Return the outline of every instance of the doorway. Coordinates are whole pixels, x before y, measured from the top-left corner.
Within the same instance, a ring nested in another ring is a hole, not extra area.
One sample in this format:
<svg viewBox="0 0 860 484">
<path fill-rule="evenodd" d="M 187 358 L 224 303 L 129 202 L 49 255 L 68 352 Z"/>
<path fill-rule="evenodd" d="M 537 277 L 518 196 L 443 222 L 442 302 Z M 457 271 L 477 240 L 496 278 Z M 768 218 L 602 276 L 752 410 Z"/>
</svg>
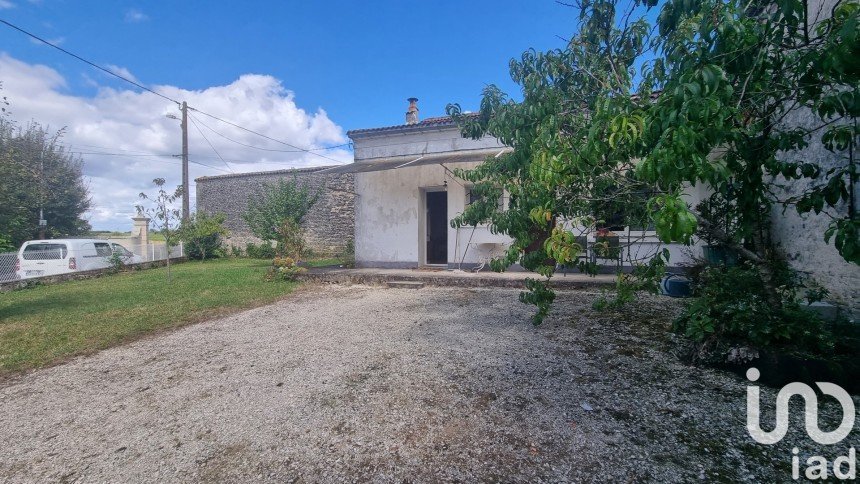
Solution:
<svg viewBox="0 0 860 484">
<path fill-rule="evenodd" d="M 448 236 L 447 197 L 447 191 L 428 191 L 426 197 L 426 264 L 447 264 L 448 260 L 447 254 Z"/>
</svg>

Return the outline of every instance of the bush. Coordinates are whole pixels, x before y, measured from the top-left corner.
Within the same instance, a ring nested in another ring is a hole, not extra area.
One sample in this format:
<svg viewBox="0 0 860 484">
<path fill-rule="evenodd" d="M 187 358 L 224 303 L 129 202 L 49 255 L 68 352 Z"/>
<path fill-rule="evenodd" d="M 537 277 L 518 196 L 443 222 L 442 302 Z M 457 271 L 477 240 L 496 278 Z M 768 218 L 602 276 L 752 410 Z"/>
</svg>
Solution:
<svg viewBox="0 0 860 484">
<path fill-rule="evenodd" d="M 802 287 L 795 273 L 783 262 L 775 274 L 780 289 L 781 307 L 773 307 L 768 302 L 760 274 L 754 266 L 747 263 L 734 267 L 706 267 L 694 280 L 693 288 L 695 298 L 686 308 L 684 312 L 674 323 L 674 330 L 692 339 L 696 343 L 699 359 L 719 359 L 733 347 L 747 346 L 824 354 L 833 348 L 833 338 L 818 315 L 802 308 L 797 293 Z"/>
<path fill-rule="evenodd" d="M 269 244 L 264 242 L 259 245 L 252 243 L 248 243 L 245 250 L 247 257 L 254 259 L 273 259 L 276 255 L 276 250 Z"/>
<path fill-rule="evenodd" d="M 291 219 L 285 219 L 282 223 L 277 232 L 278 237 L 277 239 L 276 252 L 278 256 L 296 259 L 303 257 L 307 251 L 304 240 L 304 235 L 303 230 L 299 224 Z"/>
<path fill-rule="evenodd" d="M 178 232 L 179 236 L 185 244 L 185 251 L 188 259 L 202 260 L 223 257 L 225 253 L 222 247 L 222 238 L 228 233 L 224 226 L 225 217 L 222 213 L 211 216 L 203 212 L 199 212 L 183 223 Z"/>
<path fill-rule="evenodd" d="M 343 267 L 348 268 L 355 268 L 355 247 L 353 239 L 349 239 L 346 244 L 346 246 L 342 255 Z"/>
<path fill-rule="evenodd" d="M 273 263 L 267 274 L 267 280 L 271 280 L 294 281 L 298 275 L 306 272 L 307 270 L 303 267 L 298 266 L 295 259 L 288 257 L 277 257 L 273 259 Z"/>
</svg>

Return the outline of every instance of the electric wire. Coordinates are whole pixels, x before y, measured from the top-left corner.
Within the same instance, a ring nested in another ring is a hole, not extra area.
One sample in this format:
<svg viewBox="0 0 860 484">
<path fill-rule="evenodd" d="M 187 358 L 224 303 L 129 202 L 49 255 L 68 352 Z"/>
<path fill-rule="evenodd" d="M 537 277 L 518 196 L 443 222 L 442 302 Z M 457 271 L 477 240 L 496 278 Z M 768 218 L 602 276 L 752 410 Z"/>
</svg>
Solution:
<svg viewBox="0 0 860 484">
<path fill-rule="evenodd" d="M 5 20 L 0 19 L 0 22 L 36 40 L 56 49 L 81 61 L 89 65 L 110 75 L 118 78 L 139 88 L 179 105 L 179 101 L 157 92 L 132 80 L 94 63 L 57 45 L 34 34 Z"/>
<path fill-rule="evenodd" d="M 227 140 L 239 145 L 262 151 L 291 153 L 309 151 L 322 151 L 344 147 L 350 146 L 351 143 L 347 143 L 321 148 L 310 149 L 306 150 L 298 149 L 288 150 L 265 148 L 260 147 L 244 143 L 231 138 L 223 134 L 204 123 L 200 119 L 196 119 L 198 123 L 219 136 Z"/>
<path fill-rule="evenodd" d="M 340 161 L 310 150 L 302 148 L 281 140 L 269 136 L 250 129 L 219 117 L 189 106 L 189 109 L 216 120 L 229 125 L 264 138 L 293 148 L 340 164 Z"/>
<path fill-rule="evenodd" d="M 188 119 L 189 118 L 194 125 L 197 130 L 220 160 L 221 160 L 231 173 L 235 173 L 228 163 L 224 159 L 205 135 L 201 129 L 198 125 L 193 115 L 189 115 Z"/>
</svg>

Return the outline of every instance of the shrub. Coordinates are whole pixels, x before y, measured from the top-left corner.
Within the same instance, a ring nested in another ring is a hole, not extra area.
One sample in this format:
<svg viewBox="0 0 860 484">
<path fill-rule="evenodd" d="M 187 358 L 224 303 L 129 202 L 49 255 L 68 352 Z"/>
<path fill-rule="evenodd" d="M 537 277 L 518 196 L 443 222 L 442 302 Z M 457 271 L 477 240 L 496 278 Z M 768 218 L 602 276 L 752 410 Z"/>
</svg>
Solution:
<svg viewBox="0 0 860 484">
<path fill-rule="evenodd" d="M 342 255 L 343 267 L 348 268 L 355 268 L 355 247 L 353 239 L 349 239 L 346 244 L 346 246 Z"/>
<path fill-rule="evenodd" d="M 298 259 L 305 255 L 306 249 L 303 230 L 298 223 L 291 219 L 285 219 L 282 223 L 277 232 L 278 236 L 276 250 L 277 255 L 289 258 Z"/>
<path fill-rule="evenodd" d="M 248 243 L 245 250 L 247 257 L 254 259 L 273 259 L 276 255 L 276 250 L 269 244 L 265 242 L 258 245 L 252 243 Z"/>
<path fill-rule="evenodd" d="M 222 237 L 226 236 L 228 232 L 223 225 L 226 217 L 222 214 L 209 215 L 204 212 L 199 212 L 183 223 L 179 230 L 179 237 L 184 241 L 186 254 L 189 259 L 202 260 L 221 257 L 225 254 L 222 247 Z"/>
<path fill-rule="evenodd" d="M 833 347 L 833 341 L 822 320 L 815 314 L 802 308 L 797 293 L 802 287 L 795 273 L 784 263 L 778 265 L 779 269 L 775 275 L 779 283 L 781 302 L 779 307 L 770 306 L 758 269 L 748 263 L 734 267 L 707 267 L 695 278 L 693 286 L 695 299 L 686 307 L 684 312 L 674 323 L 674 330 L 692 339 L 696 344 L 699 358 L 708 359 L 719 358 L 732 347 L 751 346 L 758 348 L 776 348 L 823 354 Z"/>
<path fill-rule="evenodd" d="M 267 280 L 271 280 L 294 281 L 298 275 L 306 272 L 307 270 L 303 267 L 298 266 L 296 260 L 290 257 L 277 257 L 273 259 L 273 263 L 267 274 Z"/>
<path fill-rule="evenodd" d="M 243 217 L 251 232 L 257 237 L 264 241 L 275 241 L 281 238 L 280 232 L 285 220 L 292 220 L 299 225 L 307 213 L 319 198 L 322 192 L 322 187 L 312 188 L 306 183 L 300 183 L 295 177 L 293 180 L 279 179 L 275 185 L 266 185 L 249 200 L 247 209 Z"/>
</svg>

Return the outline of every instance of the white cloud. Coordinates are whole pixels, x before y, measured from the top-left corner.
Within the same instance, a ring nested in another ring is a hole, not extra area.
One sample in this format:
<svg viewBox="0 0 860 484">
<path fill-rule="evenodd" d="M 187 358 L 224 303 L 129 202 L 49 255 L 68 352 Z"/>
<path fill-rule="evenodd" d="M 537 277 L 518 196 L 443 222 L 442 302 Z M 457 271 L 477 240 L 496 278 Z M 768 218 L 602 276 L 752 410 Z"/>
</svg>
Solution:
<svg viewBox="0 0 860 484">
<path fill-rule="evenodd" d="M 65 78 L 52 68 L 21 61 L 0 52 L 0 70 L 3 74 L 3 95 L 9 97 L 13 119 L 20 123 L 34 120 L 53 129 L 67 127 L 63 142 L 83 158 L 94 206 L 88 217 L 94 228 L 128 230 L 139 192 L 153 193 L 152 178 L 165 177 L 170 187 L 181 183 L 180 159 L 170 155 L 181 153 L 181 130 L 178 122 L 166 115 L 181 115 L 177 106 L 151 93 L 100 86 L 95 97 L 69 95 Z M 294 93 L 286 89 L 278 79 L 267 75 L 245 74 L 230 84 L 191 91 L 172 86 L 150 86 L 154 90 L 174 99 L 187 101 L 192 107 L 302 148 L 318 148 L 346 143 L 345 131 L 332 121 L 322 109 L 310 113 L 297 106 Z M 272 150 L 291 150 L 291 148 L 227 125 L 196 112 L 189 111 L 205 135 L 229 164 L 229 169 L 215 154 L 193 123 L 189 121 L 190 178 L 229 172 L 246 172 L 297 167 L 329 165 L 351 161 L 352 155 L 347 149 L 341 148 L 318 152 L 331 160 L 301 151 L 283 152 L 252 149 L 227 140 L 207 127 L 238 142 Z M 129 73 L 127 69 L 113 66 L 117 72 Z M 192 180 L 191 193 L 193 207 L 194 185 Z"/>
<path fill-rule="evenodd" d="M 0 10 L 6 9 L 10 9 L 15 7 L 14 3 L 8 0 L 0 0 Z"/>
<path fill-rule="evenodd" d="M 149 19 L 148 15 L 144 14 L 144 13 L 137 9 L 130 9 L 125 12 L 125 21 L 129 23 L 136 23 L 143 22 Z"/>
<path fill-rule="evenodd" d="M 60 45 L 64 43 L 65 41 L 65 37 L 56 37 L 58 38 L 50 39 L 45 39 L 49 42 L 55 45 Z M 46 44 L 39 40 L 33 38 L 29 38 L 29 41 L 33 44 L 41 46 L 46 45 Z"/>
<path fill-rule="evenodd" d="M 127 68 L 110 64 L 105 66 L 107 70 L 134 82 L 141 83 Z"/>
</svg>

